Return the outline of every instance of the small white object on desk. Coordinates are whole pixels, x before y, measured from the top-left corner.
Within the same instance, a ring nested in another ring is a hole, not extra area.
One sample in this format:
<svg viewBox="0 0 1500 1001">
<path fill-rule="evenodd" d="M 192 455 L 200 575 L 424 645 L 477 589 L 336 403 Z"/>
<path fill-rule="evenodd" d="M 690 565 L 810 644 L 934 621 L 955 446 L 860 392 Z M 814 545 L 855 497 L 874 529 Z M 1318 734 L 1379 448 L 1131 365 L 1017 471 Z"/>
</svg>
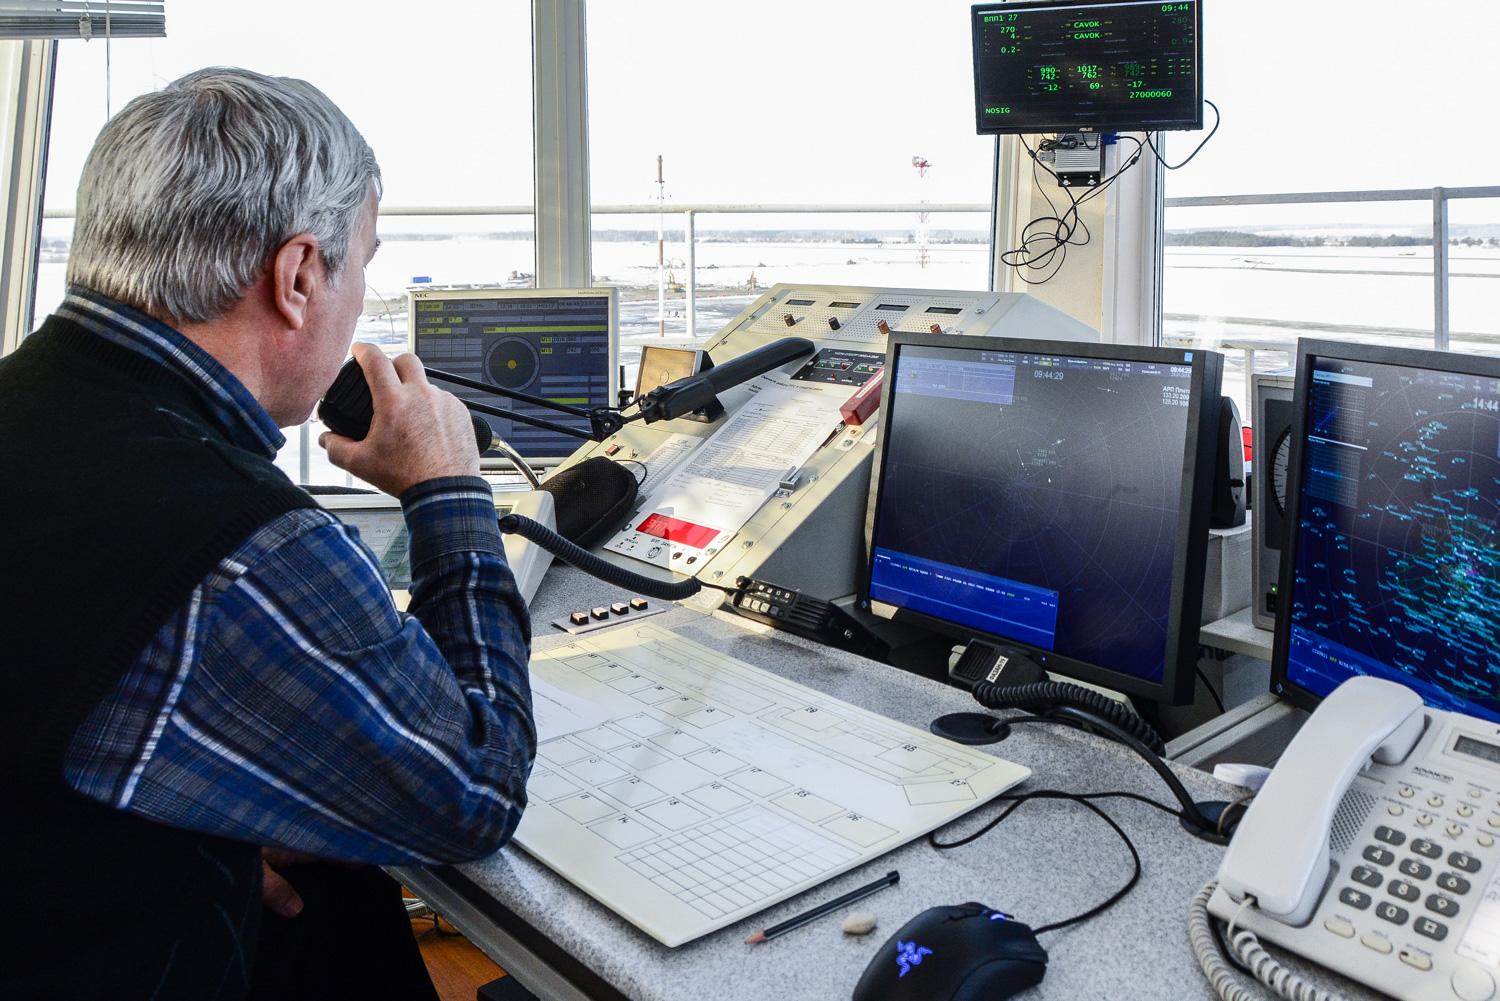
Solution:
<svg viewBox="0 0 1500 1001">
<path fill-rule="evenodd" d="M 877 918 L 872 912 L 856 911 L 847 916 L 842 923 L 842 929 L 844 933 L 856 936 L 863 936 L 874 930 L 877 925 Z"/>
</svg>

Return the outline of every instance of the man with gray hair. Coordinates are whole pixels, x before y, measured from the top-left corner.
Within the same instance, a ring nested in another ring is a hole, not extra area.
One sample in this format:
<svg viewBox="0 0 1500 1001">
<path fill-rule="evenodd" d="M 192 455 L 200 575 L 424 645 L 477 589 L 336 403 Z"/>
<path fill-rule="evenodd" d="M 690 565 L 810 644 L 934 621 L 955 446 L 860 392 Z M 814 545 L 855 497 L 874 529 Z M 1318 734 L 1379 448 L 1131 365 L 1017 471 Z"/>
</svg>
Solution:
<svg viewBox="0 0 1500 1001">
<path fill-rule="evenodd" d="M 262 864 L 262 853 L 356 863 L 443 863 L 487 856 L 507 841 L 520 817 L 535 746 L 528 677 L 529 618 L 502 553 L 492 492 L 481 477 L 468 414 L 454 396 L 429 385 L 417 359 L 354 346 L 373 393 L 374 421 L 363 442 L 325 434 L 330 460 L 403 501 L 414 576 L 409 616 L 396 611 L 368 548 L 273 465 L 285 428 L 305 421 L 347 355 L 364 298 L 363 268 L 375 251 L 380 172 L 371 150 L 343 113 L 310 84 L 232 69 L 203 69 L 132 101 L 104 127 L 84 167 L 64 304 L 0 366 L 0 521 L 8 528 L 0 618 L 7 697 L 0 705 L 0 771 L 8 890 L 28 905 L 0 964 L 0 996 L 61 998 L 434 997 L 394 885 L 378 869 L 303 865 L 285 880 Z"/>
</svg>

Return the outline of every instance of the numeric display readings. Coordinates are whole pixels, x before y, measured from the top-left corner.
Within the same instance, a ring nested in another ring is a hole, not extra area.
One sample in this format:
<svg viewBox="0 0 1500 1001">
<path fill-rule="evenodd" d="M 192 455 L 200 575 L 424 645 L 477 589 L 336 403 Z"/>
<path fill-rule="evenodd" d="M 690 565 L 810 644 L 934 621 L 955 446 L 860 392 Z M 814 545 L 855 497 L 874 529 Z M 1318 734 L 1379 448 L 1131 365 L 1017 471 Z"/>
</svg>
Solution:
<svg viewBox="0 0 1500 1001">
<path fill-rule="evenodd" d="M 980 134 L 991 134 L 1196 129 L 1202 126 L 1201 57 L 1201 12 L 1198 0 L 1158 2 L 1121 2 L 1076 4 L 1012 3 L 975 6 L 972 11 L 977 129 Z"/>
</svg>

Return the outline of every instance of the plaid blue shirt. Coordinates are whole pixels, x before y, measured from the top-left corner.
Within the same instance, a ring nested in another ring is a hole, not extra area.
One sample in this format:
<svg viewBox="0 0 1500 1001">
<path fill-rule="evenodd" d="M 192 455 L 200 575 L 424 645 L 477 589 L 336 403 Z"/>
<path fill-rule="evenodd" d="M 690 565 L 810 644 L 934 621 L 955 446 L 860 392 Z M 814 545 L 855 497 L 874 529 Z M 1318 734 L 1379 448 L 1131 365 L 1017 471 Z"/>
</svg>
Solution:
<svg viewBox="0 0 1500 1001">
<path fill-rule="evenodd" d="M 520 819 L 536 743 L 528 681 L 529 616 L 504 558 L 491 488 L 479 477 L 453 477 L 419 483 L 400 498 L 411 538 L 411 614 L 397 612 L 373 555 L 354 530 L 321 509 L 295 510 L 263 526 L 216 566 L 140 654 L 129 671 L 74 735 L 64 763 L 71 788 L 103 804 L 169 825 L 328 858 L 384 864 L 464 861 L 490 853 L 509 837 Z M 74 288 L 57 313 L 118 344 L 153 358 L 202 390 L 226 436 L 241 447 L 272 457 L 286 440 L 246 387 L 202 349 L 168 326 L 96 294 Z"/>
</svg>

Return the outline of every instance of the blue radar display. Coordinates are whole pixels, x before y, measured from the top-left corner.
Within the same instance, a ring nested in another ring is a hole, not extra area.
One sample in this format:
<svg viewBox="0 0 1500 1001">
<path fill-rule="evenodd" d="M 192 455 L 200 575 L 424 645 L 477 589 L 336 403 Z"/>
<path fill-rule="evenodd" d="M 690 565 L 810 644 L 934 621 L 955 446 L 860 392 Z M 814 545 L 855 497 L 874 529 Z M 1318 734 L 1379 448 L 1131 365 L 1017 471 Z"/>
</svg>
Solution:
<svg viewBox="0 0 1500 1001">
<path fill-rule="evenodd" d="M 1183 575 L 1184 459 L 1194 451 L 1198 433 L 1189 416 L 1197 386 L 1191 353 L 1175 353 L 1175 361 L 902 345 L 881 431 L 887 438 L 879 482 L 868 593 L 870 599 L 1035 649 L 1050 668 L 1074 673 L 1067 665 L 1087 664 L 1145 683 L 1160 683 L 1166 670 L 1174 605 L 1174 582 Z"/>
<path fill-rule="evenodd" d="M 1320 698 L 1352 675 L 1371 675 L 1407 684 L 1433 706 L 1500 721 L 1500 438 L 1500 381 L 1493 376 L 1308 353 L 1299 376 L 1304 379 L 1291 585 L 1281 675 L 1292 685 Z"/>
</svg>

